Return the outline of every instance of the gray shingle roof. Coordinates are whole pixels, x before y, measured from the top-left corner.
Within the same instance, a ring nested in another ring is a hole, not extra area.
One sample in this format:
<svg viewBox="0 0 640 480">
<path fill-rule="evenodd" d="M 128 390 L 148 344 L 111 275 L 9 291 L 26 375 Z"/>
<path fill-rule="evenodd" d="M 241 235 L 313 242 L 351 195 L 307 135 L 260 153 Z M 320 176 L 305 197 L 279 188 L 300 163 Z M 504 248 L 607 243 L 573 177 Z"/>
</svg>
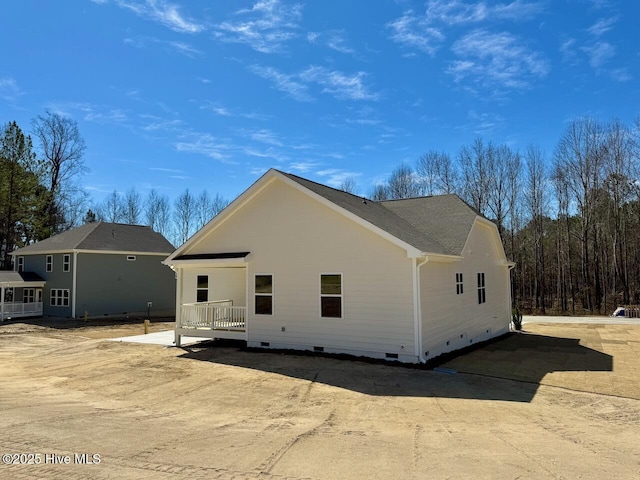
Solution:
<svg viewBox="0 0 640 480">
<path fill-rule="evenodd" d="M 447 195 L 391 201 L 377 202 L 334 189 L 288 173 L 278 172 L 306 188 L 423 252 L 446 255 L 461 255 L 469 233 L 477 216 L 476 212 L 456 195 Z"/>
<path fill-rule="evenodd" d="M 0 284 L 9 284 L 14 283 L 14 284 L 34 282 L 42 282 L 44 281 L 40 276 L 35 273 L 31 272 L 26 272 L 4 271 L 0 271 Z"/>
<path fill-rule="evenodd" d="M 128 252 L 143 252 L 169 254 L 175 249 L 161 234 L 154 231 L 149 227 L 145 226 L 100 222 L 95 222 L 78 227 L 33 244 L 14 251 L 13 254 L 36 254 L 42 252 L 66 252 L 74 250 L 119 251 Z"/>
</svg>

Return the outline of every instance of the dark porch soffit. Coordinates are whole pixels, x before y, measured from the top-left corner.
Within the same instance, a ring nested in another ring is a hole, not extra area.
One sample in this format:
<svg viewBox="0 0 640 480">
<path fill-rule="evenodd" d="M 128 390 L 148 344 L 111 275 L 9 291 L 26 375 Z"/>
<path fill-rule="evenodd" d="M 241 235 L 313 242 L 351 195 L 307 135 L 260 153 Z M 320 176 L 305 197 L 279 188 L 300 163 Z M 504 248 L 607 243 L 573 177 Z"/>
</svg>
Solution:
<svg viewBox="0 0 640 480">
<path fill-rule="evenodd" d="M 233 252 L 231 253 L 220 253 L 198 254 L 192 254 L 182 255 L 172 259 L 178 261 L 181 260 L 206 260 L 227 259 L 231 259 L 244 258 L 250 254 L 250 252 Z"/>
</svg>

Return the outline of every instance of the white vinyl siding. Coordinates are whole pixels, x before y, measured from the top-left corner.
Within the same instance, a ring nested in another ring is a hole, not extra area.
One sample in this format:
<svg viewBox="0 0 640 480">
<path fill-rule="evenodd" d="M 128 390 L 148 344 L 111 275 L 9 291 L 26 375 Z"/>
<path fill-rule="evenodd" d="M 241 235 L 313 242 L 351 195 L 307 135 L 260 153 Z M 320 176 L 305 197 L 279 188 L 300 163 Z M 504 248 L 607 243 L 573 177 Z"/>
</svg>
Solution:
<svg viewBox="0 0 640 480">
<path fill-rule="evenodd" d="M 247 264 L 250 289 L 255 274 L 271 272 L 277 282 L 276 307 L 272 316 L 255 316 L 253 292 L 249 295 L 251 306 L 247 309 L 248 323 L 248 341 L 263 342 L 281 346 L 311 349 L 315 346 L 325 347 L 325 351 L 365 352 L 383 356 L 387 353 L 414 356 L 413 261 L 407 257 L 407 252 L 326 206 L 276 179 L 195 245 L 188 253 L 192 254 L 218 252 L 249 251 L 251 255 Z M 348 280 L 348 290 L 343 292 L 342 318 L 319 318 L 319 275 L 326 272 L 341 272 L 343 284 Z M 192 274 L 190 269 L 185 269 L 187 282 Z"/>
<path fill-rule="evenodd" d="M 499 264 L 499 257 L 494 244 L 491 230 L 487 227 L 476 223 L 471 232 L 464 250 L 464 258 L 457 263 L 443 263 L 429 262 L 422 267 L 420 272 L 422 293 L 421 300 L 423 354 L 428 351 L 427 360 L 441 353 L 464 347 L 504 332 L 508 331 L 510 306 L 509 289 L 509 275 L 507 267 Z M 457 295 L 450 283 L 443 280 L 456 278 L 456 273 L 462 273 L 468 284 L 471 277 L 472 294 Z M 486 304 L 478 305 L 477 272 L 484 272 Z"/>
</svg>

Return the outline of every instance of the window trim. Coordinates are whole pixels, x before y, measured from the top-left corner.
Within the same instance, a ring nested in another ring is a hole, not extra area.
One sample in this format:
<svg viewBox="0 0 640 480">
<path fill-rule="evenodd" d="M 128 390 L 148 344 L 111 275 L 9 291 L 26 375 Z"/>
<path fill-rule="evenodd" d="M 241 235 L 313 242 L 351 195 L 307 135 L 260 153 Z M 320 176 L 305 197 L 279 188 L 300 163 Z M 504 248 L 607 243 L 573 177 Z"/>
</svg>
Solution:
<svg viewBox="0 0 640 480">
<path fill-rule="evenodd" d="M 24 256 L 18 256 L 17 259 L 17 265 L 16 263 L 17 272 L 21 273 L 22 272 L 24 271 Z"/>
<path fill-rule="evenodd" d="M 70 289 L 50 289 L 50 307 L 70 307 Z M 64 295 L 66 291 L 66 296 Z M 56 300 L 54 303 L 54 299 Z"/>
<path fill-rule="evenodd" d="M 128 255 L 126 259 L 128 261 L 136 261 L 137 257 L 134 255 Z"/>
<path fill-rule="evenodd" d="M 254 315 L 263 317 L 261 316 L 269 317 L 274 315 L 275 305 L 274 299 L 275 295 L 275 275 L 272 273 L 263 273 L 254 273 L 253 292 L 253 311 Z M 256 278 L 259 276 L 271 276 L 271 293 L 256 293 Z M 271 313 L 256 313 L 257 304 L 256 299 L 257 296 L 266 297 L 271 297 Z"/>
<path fill-rule="evenodd" d="M 53 272 L 53 255 L 46 255 L 45 260 L 45 271 L 48 272 Z"/>
<path fill-rule="evenodd" d="M 477 279 L 478 287 L 477 285 L 478 297 L 478 304 L 482 304 L 486 303 L 486 291 L 485 272 L 477 272 Z"/>
<path fill-rule="evenodd" d="M 322 319 L 334 319 L 339 320 L 344 319 L 344 277 L 343 272 L 321 272 L 319 275 L 318 294 L 319 292 L 319 317 Z M 340 317 L 330 317 L 322 315 L 322 297 L 333 298 L 340 298 Z M 336 275 L 340 276 L 340 294 L 322 294 L 322 276 L 334 276 Z"/>
<path fill-rule="evenodd" d="M 198 303 L 205 303 L 209 301 L 210 295 L 209 297 L 210 283 L 210 275 L 208 274 L 197 274 L 196 277 L 196 289 L 195 302 Z M 207 286 L 206 288 L 202 288 L 198 286 L 199 284 L 199 277 L 206 277 L 207 279 Z M 207 299 L 203 301 L 199 301 L 198 298 L 198 293 L 201 291 L 206 291 L 207 295 Z"/>
<path fill-rule="evenodd" d="M 456 295 L 460 295 L 464 293 L 464 289 L 463 274 L 462 272 L 458 272 L 454 275 L 456 275 Z"/>
<path fill-rule="evenodd" d="M 64 254 L 63 257 L 63 272 L 69 272 L 71 269 L 71 255 L 69 254 Z"/>
</svg>

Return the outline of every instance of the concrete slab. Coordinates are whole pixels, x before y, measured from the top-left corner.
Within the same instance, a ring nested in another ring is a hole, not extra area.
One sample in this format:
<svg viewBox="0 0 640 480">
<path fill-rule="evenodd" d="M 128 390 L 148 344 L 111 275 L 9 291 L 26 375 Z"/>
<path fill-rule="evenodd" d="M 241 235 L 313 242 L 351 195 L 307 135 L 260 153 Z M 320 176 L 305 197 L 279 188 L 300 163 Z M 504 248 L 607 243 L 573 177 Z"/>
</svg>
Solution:
<svg viewBox="0 0 640 480">
<path fill-rule="evenodd" d="M 175 338 L 173 330 L 164 331 L 139 335 L 122 337 L 109 339 L 109 340 L 119 342 L 125 342 L 160 345 L 170 347 L 175 346 Z M 182 336 L 181 342 L 183 346 L 191 345 L 211 340 L 207 338 Z"/>
</svg>

